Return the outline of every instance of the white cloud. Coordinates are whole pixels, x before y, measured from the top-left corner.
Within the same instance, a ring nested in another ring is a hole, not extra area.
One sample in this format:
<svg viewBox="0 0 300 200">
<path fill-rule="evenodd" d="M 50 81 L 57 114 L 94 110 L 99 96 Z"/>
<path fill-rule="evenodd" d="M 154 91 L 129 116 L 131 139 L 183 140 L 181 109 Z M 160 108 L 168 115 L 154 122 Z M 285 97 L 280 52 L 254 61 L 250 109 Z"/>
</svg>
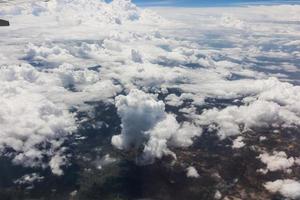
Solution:
<svg viewBox="0 0 300 200">
<path fill-rule="evenodd" d="M 165 155 L 170 155 L 176 158 L 176 155 L 168 149 L 168 142 L 172 136 L 174 134 L 179 130 L 180 126 L 173 115 L 167 114 L 164 113 L 164 118 L 148 131 L 144 134 L 148 135 L 149 139 L 146 144 L 144 148 L 142 160 L 143 163 L 153 163 L 155 160 L 155 158 L 161 158 Z"/>
<path fill-rule="evenodd" d="M 73 114 L 68 111 L 71 106 L 82 110 L 86 108 L 85 101 L 102 101 L 109 102 L 122 91 L 128 95 L 117 96 L 115 103 L 122 121 L 122 133 L 112 138 L 112 143 L 119 149 L 143 146 L 143 160 L 150 162 L 165 155 L 175 156 L 170 150 L 170 146 L 184 148 L 193 144 L 193 137 L 202 135 L 200 126 L 215 126 L 221 138 L 241 134 L 248 129 L 281 125 L 282 128 L 299 125 L 300 111 L 300 87 L 292 84 L 294 80 L 285 72 L 296 71 L 294 62 L 300 51 L 294 48 L 298 42 L 299 30 L 296 22 L 299 18 L 299 6 L 267 6 L 240 8 L 205 8 L 191 9 L 165 8 L 159 12 L 171 20 L 165 20 L 152 12 L 138 9 L 128 1 L 117 0 L 111 3 L 95 0 L 54 0 L 47 2 L 38 2 L 0 8 L 0 16 L 9 17 L 13 23 L 13 28 L 1 29 L 0 58 L 1 69 L 0 78 L 0 123 L 1 131 L 0 148 L 3 153 L 7 147 L 17 151 L 12 158 L 15 163 L 32 166 L 51 167 L 56 174 L 61 174 L 60 167 L 68 162 L 62 150 L 64 141 L 71 132 L 76 131 L 77 122 Z M 168 88 L 180 91 L 180 95 L 168 95 L 164 102 L 169 105 L 183 106 L 183 100 L 191 103 L 179 111 L 188 121 L 177 122 L 175 113 L 166 113 L 164 103 L 148 93 L 166 92 Z M 231 101 L 242 105 L 222 104 L 222 108 L 216 108 L 219 100 Z M 36 147 L 46 142 L 50 142 L 50 150 Z M 268 62 L 276 58 L 285 60 L 276 64 Z M 199 106 L 208 106 L 208 110 L 199 112 Z M 235 146 L 240 147 L 244 143 L 238 139 Z M 45 156 L 50 161 L 41 162 Z M 97 69 L 88 68 L 101 64 Z M 270 70 L 282 70 L 274 74 Z M 216 101 L 208 103 L 209 99 Z"/>
<path fill-rule="evenodd" d="M 272 101 L 260 100 L 255 100 L 252 104 L 252 102 L 247 105 L 239 106 L 229 106 L 223 109 L 219 110 L 215 108 L 210 110 L 205 111 L 198 119 L 198 123 L 203 125 L 208 124 L 217 123 L 218 135 L 222 138 L 229 137 L 227 136 L 237 135 L 246 130 L 257 127 L 282 126 L 290 126 L 299 125 L 300 116 L 298 112 L 298 107 L 296 102 L 292 102 L 286 106 L 283 106 Z M 240 125 L 244 125 L 244 129 L 243 127 L 242 131 Z M 266 93 L 262 93 L 262 97 L 263 95 Z"/>
<path fill-rule="evenodd" d="M 223 15 L 221 18 L 220 25 L 225 27 L 228 28 L 245 29 L 247 29 L 248 28 L 244 22 L 237 18 L 231 15 L 226 14 L 228 15 Z"/>
<path fill-rule="evenodd" d="M 167 105 L 168 103 L 168 105 L 177 107 L 183 104 L 183 102 L 180 97 L 179 97 L 174 94 L 172 94 L 168 95 L 165 99 Z"/>
<path fill-rule="evenodd" d="M 214 198 L 217 199 L 217 200 L 222 198 L 222 195 L 220 191 L 218 189 L 215 193 Z"/>
<path fill-rule="evenodd" d="M 1 151 L 5 151 L 6 147 L 15 150 L 13 161 L 14 163 L 29 166 L 44 166 L 44 158 L 48 156 L 53 156 L 65 139 L 65 137 L 76 129 L 74 115 L 68 111 L 68 107 L 50 100 L 47 95 L 43 93 L 46 86 L 53 87 L 44 82 L 42 74 L 32 67 L 27 65 L 18 66 L 2 67 L 0 71 L 0 91 L 1 95 L 0 102 L 0 126 L 1 132 L 0 147 Z M 38 146 L 47 143 L 50 145 L 49 150 Z"/>
<path fill-rule="evenodd" d="M 193 138 L 197 136 L 201 136 L 202 132 L 202 129 L 199 127 L 197 127 L 191 123 L 185 122 L 180 125 L 182 126 L 178 128 L 177 131 L 175 131 L 171 138 L 170 144 L 180 147 L 188 147 L 192 145 L 193 143 Z"/>
<path fill-rule="evenodd" d="M 189 123 L 185 123 L 181 125 L 177 122 L 174 115 L 165 113 L 165 104 L 161 101 L 157 101 L 155 95 L 147 94 L 139 90 L 131 90 L 129 94 L 126 96 L 121 95 L 115 98 L 119 116 L 121 117 L 122 125 L 122 131 L 120 135 L 116 135 L 112 137 L 112 144 L 119 149 L 125 149 L 138 148 L 145 144 L 141 161 L 143 163 L 150 163 L 154 162 L 155 158 L 161 158 L 165 155 L 171 155 L 176 158 L 175 154 L 169 150 L 168 145 L 172 145 L 178 147 L 184 147 L 192 145 L 192 138 L 201 135 L 202 130 Z"/>
<path fill-rule="evenodd" d="M 192 178 L 198 178 L 199 176 L 198 172 L 197 171 L 194 167 L 191 166 L 187 168 L 187 177 Z"/>
<path fill-rule="evenodd" d="M 55 154 L 57 155 L 54 155 L 51 159 L 49 163 L 49 165 L 51 169 L 53 174 L 58 175 L 63 175 L 63 170 L 60 168 L 65 165 L 66 165 L 67 161 L 66 159 L 67 159 L 65 155 Z"/>
<path fill-rule="evenodd" d="M 264 187 L 269 191 L 272 193 L 277 193 L 277 192 L 284 196 L 284 197 L 294 199 L 298 199 L 300 196 L 300 183 L 297 181 L 289 179 L 285 179 L 281 180 L 277 180 L 272 182 L 269 182 L 265 183 Z"/>
<path fill-rule="evenodd" d="M 245 143 L 243 141 L 244 138 L 241 136 L 238 137 L 233 141 L 232 148 L 237 149 L 241 148 L 245 146 Z"/>
<path fill-rule="evenodd" d="M 258 158 L 265 164 L 267 165 L 267 169 L 271 171 L 275 171 L 282 170 L 286 171 L 287 170 L 294 165 L 295 161 L 296 160 L 292 157 L 288 157 L 285 152 L 281 152 L 273 152 L 272 156 L 267 153 L 260 154 Z"/>
<path fill-rule="evenodd" d="M 21 177 L 14 181 L 14 183 L 22 185 L 26 185 L 24 184 L 28 185 L 33 184 L 35 182 L 41 182 L 44 178 L 45 177 L 38 175 L 40 174 L 34 173 L 30 174 L 27 174 Z"/>
<path fill-rule="evenodd" d="M 131 92 L 126 96 L 121 95 L 116 98 L 116 106 L 118 110 L 118 113 L 121 118 L 122 124 L 122 131 L 120 135 L 114 136 L 113 135 L 112 142 L 113 145 L 120 149 L 128 149 L 132 147 L 137 147 L 143 143 L 144 137 L 144 133 L 154 127 L 157 122 L 161 121 L 165 117 L 164 108 L 164 103 L 161 101 L 156 101 L 155 97 L 138 90 L 131 90 Z"/>
</svg>

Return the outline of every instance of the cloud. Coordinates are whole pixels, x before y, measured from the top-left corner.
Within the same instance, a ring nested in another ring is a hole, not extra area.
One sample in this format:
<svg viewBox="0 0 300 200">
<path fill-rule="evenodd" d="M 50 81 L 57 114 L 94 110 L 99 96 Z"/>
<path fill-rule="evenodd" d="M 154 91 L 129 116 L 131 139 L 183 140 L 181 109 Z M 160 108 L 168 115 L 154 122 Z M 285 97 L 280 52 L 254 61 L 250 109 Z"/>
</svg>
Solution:
<svg viewBox="0 0 300 200">
<path fill-rule="evenodd" d="M 231 136 L 242 135 L 234 141 L 234 147 L 240 147 L 245 144 L 241 139 L 243 132 L 251 129 L 276 126 L 286 128 L 299 126 L 300 108 L 300 88 L 295 83 L 299 51 L 297 47 L 299 30 L 296 22 L 299 18 L 299 6 L 256 6 L 244 8 L 203 8 L 191 9 L 165 8 L 157 11 L 171 20 L 166 20 L 153 12 L 139 9 L 128 1 L 115 0 L 111 3 L 95 0 L 55 0 L 47 2 L 39 2 L 0 8 L 0 15 L 10 18 L 14 23 L 14 29 L 1 29 L 0 58 L 1 69 L 0 78 L 0 123 L 1 131 L 0 148 L 3 155 L 9 149 L 13 149 L 15 153 L 11 156 L 14 163 L 26 166 L 49 168 L 56 174 L 62 174 L 61 168 L 69 163 L 64 144 L 70 134 L 76 131 L 78 124 L 74 113 L 70 112 L 70 107 L 82 111 L 87 109 L 85 102 L 97 102 L 102 101 L 115 104 L 122 122 L 122 132 L 112 137 L 112 145 L 121 150 L 140 149 L 139 159 L 144 163 L 152 163 L 157 159 L 167 155 L 176 156 L 171 149 L 190 147 L 193 143 L 193 138 L 201 135 L 202 127 L 216 130 L 221 139 Z M 165 109 L 165 104 L 177 107 L 167 113 Z M 161 101 L 156 97 L 162 93 L 167 96 Z M 175 112 L 179 108 L 179 113 Z"/>
<path fill-rule="evenodd" d="M 14 181 L 15 184 L 24 185 L 30 185 L 34 183 L 35 182 L 41 182 L 44 178 L 45 177 L 38 175 L 40 174 L 34 173 L 30 174 L 27 174 L 21 177 Z"/>
<path fill-rule="evenodd" d="M 171 95 L 168 95 L 165 99 L 167 105 L 173 106 L 177 107 L 183 104 L 184 102 L 181 100 L 182 99 L 174 94 L 169 94 Z"/>
<path fill-rule="evenodd" d="M 222 195 L 220 191 L 218 189 L 215 193 L 214 198 L 217 199 L 217 200 L 222 198 Z"/>
<path fill-rule="evenodd" d="M 240 106 L 229 106 L 220 110 L 215 108 L 204 111 L 198 118 L 198 123 L 200 124 L 207 125 L 215 123 L 217 124 L 218 135 L 222 138 L 224 138 L 228 136 L 237 135 L 246 130 L 257 127 L 281 126 L 286 127 L 299 125 L 299 118 L 300 120 L 298 101 L 297 103 L 298 93 L 295 92 L 300 88 L 284 83 L 277 82 L 274 86 L 271 80 L 270 81 L 256 82 L 258 87 L 257 88 L 253 87 L 253 92 L 258 94 L 256 98 L 245 98 L 245 101 L 249 101 L 248 104 Z M 244 125 L 244 128 L 241 129 L 240 125 Z M 266 83 L 260 85 L 259 83 Z M 242 89 L 243 85 L 239 88 Z M 284 91 L 283 93 L 279 91 Z"/>
<path fill-rule="evenodd" d="M 269 182 L 265 183 L 264 187 L 269 191 L 272 193 L 277 193 L 277 192 L 284 196 L 284 197 L 294 199 L 298 199 L 300 196 L 300 183 L 297 181 L 290 179 L 285 179 L 281 180 L 277 180 L 272 182 Z"/>
<path fill-rule="evenodd" d="M 181 125 L 177 122 L 174 115 L 165 112 L 165 106 L 162 101 L 158 101 L 154 95 L 145 93 L 142 91 L 134 89 L 126 96 L 122 95 L 116 97 L 116 105 L 122 124 L 122 130 L 121 134 L 112 137 L 112 143 L 116 148 L 121 149 L 129 150 L 133 148 L 138 148 L 143 147 L 143 154 L 140 159 L 140 163 L 153 163 L 156 158 L 161 158 L 166 155 L 170 155 L 176 158 L 176 155 L 167 147 L 170 145 L 178 147 L 184 147 L 192 145 L 192 138 L 201 135 L 202 130 L 189 123 L 185 123 Z"/>
<path fill-rule="evenodd" d="M 53 174 L 58 175 L 63 175 L 63 169 L 62 171 L 61 167 L 66 165 L 67 161 L 66 158 L 67 160 L 66 156 L 58 154 L 54 155 L 51 159 L 49 163 L 49 165 L 51 169 Z"/>
<path fill-rule="evenodd" d="M 36 166 L 40 167 L 44 165 L 45 158 L 54 156 L 59 149 L 64 141 L 66 136 L 76 130 L 74 115 L 68 111 L 67 106 L 52 101 L 42 92 L 47 84 L 43 80 L 43 74 L 27 64 L 20 66 L 1 67 L 1 72 L 0 81 L 0 91 L 1 95 L 0 102 L 1 106 L 0 111 L 0 127 L 1 131 L 0 148 L 3 153 L 8 148 L 14 151 L 13 163 L 20 164 L 27 166 Z M 47 145 L 51 149 L 43 149 L 42 145 Z M 54 86 L 49 85 L 49 89 Z"/>
<path fill-rule="evenodd" d="M 128 149 L 132 147 L 139 147 L 143 142 L 144 137 L 144 133 L 154 127 L 156 123 L 157 123 L 165 117 L 164 107 L 164 103 L 161 101 L 156 101 L 154 96 L 150 95 L 138 90 L 131 90 L 131 92 L 126 96 L 121 95 L 116 98 L 116 106 L 118 110 L 118 113 L 121 118 L 122 124 L 122 130 L 121 134 L 113 137 L 112 142 L 113 145 L 120 149 Z"/>
<path fill-rule="evenodd" d="M 246 145 L 243 141 L 244 138 L 241 136 L 238 137 L 233 141 L 232 148 L 237 149 L 244 147 Z"/>
<path fill-rule="evenodd" d="M 258 158 L 265 164 L 267 165 L 267 169 L 270 171 L 274 171 L 283 170 L 285 171 L 294 165 L 295 161 L 296 160 L 292 157 L 288 157 L 285 152 L 280 151 L 282 152 L 273 152 L 272 156 L 267 153 L 260 154 Z"/>
<path fill-rule="evenodd" d="M 199 176 L 198 172 L 197 171 L 194 167 L 191 166 L 187 168 L 187 177 L 192 178 L 198 178 Z"/>
</svg>

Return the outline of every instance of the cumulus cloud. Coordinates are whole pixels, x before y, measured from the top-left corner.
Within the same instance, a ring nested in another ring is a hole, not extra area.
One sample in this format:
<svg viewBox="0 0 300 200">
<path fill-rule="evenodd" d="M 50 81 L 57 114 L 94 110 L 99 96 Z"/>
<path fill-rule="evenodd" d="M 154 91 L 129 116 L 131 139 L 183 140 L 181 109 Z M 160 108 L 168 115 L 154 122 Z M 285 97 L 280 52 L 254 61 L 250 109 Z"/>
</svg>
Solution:
<svg viewBox="0 0 300 200">
<path fill-rule="evenodd" d="M 293 166 L 295 162 L 295 159 L 292 157 L 288 157 L 285 152 L 281 152 L 283 151 L 279 152 L 273 152 L 273 154 L 271 155 L 267 153 L 260 154 L 258 158 L 265 164 L 267 165 L 267 169 L 270 171 L 286 170 Z"/>
<path fill-rule="evenodd" d="M 14 181 L 14 183 L 21 185 L 30 185 L 34 183 L 35 182 L 41 182 L 44 178 L 45 177 L 38 175 L 40 174 L 34 173 L 30 174 L 27 174 L 21 177 Z"/>
<path fill-rule="evenodd" d="M 178 147 L 184 147 L 192 145 L 192 139 L 196 136 L 200 136 L 202 130 L 189 123 L 185 123 L 181 125 L 177 122 L 175 116 L 171 114 L 167 114 L 165 111 L 165 106 L 162 101 L 158 101 L 154 95 L 145 93 L 139 90 L 131 90 L 127 96 L 121 95 L 116 98 L 116 104 L 119 116 L 121 117 L 122 124 L 122 131 L 120 135 L 116 135 L 112 137 L 112 144 L 119 149 L 125 149 L 138 148 L 144 145 L 143 154 L 141 158 L 141 163 L 150 163 L 154 162 L 155 158 L 161 158 L 165 155 L 171 155 L 176 158 L 174 153 L 169 150 L 168 145 L 172 145 Z"/>
<path fill-rule="evenodd" d="M 92 0 L 88 1 L 72 0 L 71 1 L 65 0 L 54 0 L 50 2 L 34 2 L 27 4 L 22 3 L 14 6 L 13 8 L 8 6 L 1 11 L 0 14 L 26 15 L 41 16 L 50 16 L 55 15 L 56 21 L 63 25 L 78 25 L 84 23 L 109 23 L 120 24 L 124 21 L 131 20 L 136 20 L 140 18 L 139 9 L 133 4 L 127 0 L 115 0 L 108 4 L 104 1 Z"/>
<path fill-rule="evenodd" d="M 238 137 L 233 141 L 232 148 L 237 149 L 241 148 L 245 146 L 245 143 L 243 141 L 244 138 L 241 136 Z"/>
<path fill-rule="evenodd" d="M 217 200 L 222 198 L 222 195 L 220 191 L 218 189 L 215 193 L 214 198 L 217 199 Z"/>
<path fill-rule="evenodd" d="M 168 145 L 168 140 L 170 140 L 173 134 L 179 129 L 179 125 L 174 116 L 169 114 L 164 115 L 164 119 L 159 122 L 152 128 L 144 134 L 148 135 L 149 139 L 144 147 L 142 161 L 144 163 L 153 163 L 155 158 L 161 158 L 165 155 L 170 155 L 176 158 L 176 156 L 173 152 L 169 150 Z"/>
<path fill-rule="evenodd" d="M 122 131 L 120 135 L 114 136 L 113 135 L 112 142 L 113 145 L 120 149 L 128 149 L 131 147 L 137 147 L 142 144 L 144 137 L 143 133 L 151 129 L 157 123 L 162 120 L 165 116 L 164 107 L 164 103 L 161 101 L 156 101 L 155 97 L 138 90 L 132 90 L 127 96 L 121 95 L 116 98 L 116 106 L 118 110 L 118 113 L 121 118 L 122 124 Z"/>
<path fill-rule="evenodd" d="M 283 106 L 272 101 L 260 100 L 256 100 L 248 105 L 238 106 L 229 106 L 225 108 L 220 110 L 215 108 L 210 110 L 205 111 L 198 119 L 200 124 L 211 124 L 216 123 L 217 125 L 218 135 L 222 138 L 229 137 L 227 136 L 237 135 L 246 130 L 257 127 L 270 127 L 274 125 L 277 126 L 288 126 L 299 125 L 299 121 L 300 117 L 298 113 L 298 108 L 294 109 L 295 104 L 293 103 L 287 106 Z M 241 129 L 240 125 L 244 125 L 244 129 Z"/>
<path fill-rule="evenodd" d="M 3 154 L 8 150 L 12 150 L 11 156 L 13 163 L 30 167 L 50 167 L 54 174 L 59 175 L 63 174 L 61 167 L 67 164 L 68 160 L 64 152 L 64 143 L 68 136 L 76 131 L 77 127 L 75 115 L 69 111 L 69 107 L 83 105 L 86 100 L 95 101 L 109 98 L 114 95 L 120 88 L 116 86 L 110 81 L 99 82 L 99 78 L 98 73 L 91 70 L 74 70 L 73 65 L 64 65 L 57 69 L 46 71 L 39 71 L 30 65 L 24 64 L 20 66 L 15 65 L 7 66 L 2 66 L 0 70 L 0 92 L 1 96 L 0 101 L 1 105 L 0 112 L 0 126 L 1 130 L 0 149 Z M 74 93 L 69 90 L 70 85 L 73 85 L 78 92 Z M 97 94 L 98 91 L 101 95 Z"/>
<path fill-rule="evenodd" d="M 98 63 L 99 59 L 112 61 L 106 54 L 116 50 L 115 46 L 119 46 L 121 40 L 129 41 L 135 35 L 126 33 L 127 39 L 118 31 L 110 35 L 114 31 L 106 31 L 107 36 L 114 38 L 94 43 L 84 42 L 65 43 L 65 39 L 55 42 L 50 39 L 43 42 L 34 39 L 24 42 L 17 42 L 21 47 L 12 49 L 23 49 L 17 53 L 10 53 L 9 49 L 1 46 L 0 101 L 1 105 L 0 112 L 0 124 L 1 132 L 0 147 L 1 153 L 5 154 L 7 150 L 12 150 L 11 156 L 13 163 L 29 167 L 49 167 L 55 175 L 63 175 L 62 167 L 68 164 L 68 157 L 65 153 L 64 143 L 68 136 L 76 131 L 77 125 L 75 114 L 70 112 L 70 108 L 85 109 L 85 101 L 108 101 L 123 89 L 112 76 L 108 78 L 100 75 Z M 0 15 L 10 15 L 16 21 L 40 21 L 42 26 L 44 20 L 52 24 L 50 29 L 49 24 L 45 26 L 45 33 L 47 38 L 63 37 L 69 34 L 72 26 L 88 26 L 92 24 L 103 25 L 121 25 L 127 22 L 139 21 L 142 12 L 128 0 L 116 0 L 111 3 L 107 3 L 103 1 L 73 1 L 55 0 L 47 2 L 36 2 L 17 5 L 13 8 L 8 5 L 0 8 Z M 16 22 L 15 27 L 29 28 L 30 32 L 23 31 L 23 36 L 38 38 L 32 35 L 32 27 Z M 137 50 L 132 50 L 132 61 L 140 63 L 142 58 Z M 58 33 L 57 28 L 62 26 L 67 27 L 65 33 Z M 156 15 L 147 11 L 142 17 L 147 19 L 147 15 Z M 81 33 L 73 35 L 81 38 Z M 17 65 L 6 65 L 11 62 Z M 95 63 L 98 67 L 91 68 Z M 104 37 L 96 37 L 101 40 Z M 31 64 L 23 64 L 27 62 Z"/>
<path fill-rule="evenodd" d="M 49 163 L 49 165 L 51 169 L 53 174 L 58 175 L 63 175 L 63 170 L 60 168 L 65 165 L 66 165 L 67 161 L 67 159 L 65 155 L 55 154 L 57 155 L 54 155 L 51 159 Z"/>
<path fill-rule="evenodd" d="M 198 178 L 199 176 L 199 175 L 196 169 L 192 166 L 191 166 L 187 168 L 187 177 L 192 178 Z"/>
<path fill-rule="evenodd" d="M 277 180 L 272 182 L 269 182 L 265 183 L 264 187 L 269 191 L 272 193 L 277 193 L 277 192 L 284 196 L 284 197 L 294 199 L 298 199 L 300 196 L 300 183 L 297 181 L 290 179 L 285 179 L 281 180 Z"/>
<path fill-rule="evenodd" d="M 112 137 L 112 144 L 119 149 L 141 148 L 142 152 L 140 159 L 146 163 L 151 163 L 165 155 L 177 156 L 170 150 L 174 147 L 186 148 L 193 144 L 193 138 L 202 134 L 201 126 L 216 130 L 221 138 L 238 135 L 252 128 L 276 126 L 286 127 L 298 126 L 300 121 L 300 87 L 295 85 L 287 71 L 296 70 L 294 61 L 300 52 L 296 47 L 299 41 L 295 40 L 299 34 L 298 27 L 292 23 L 284 23 L 283 19 L 291 21 L 297 19 L 300 6 L 289 7 L 281 6 L 261 7 L 200 9 L 175 12 L 177 8 L 163 10 L 161 14 L 180 21 L 166 21 L 152 12 L 139 9 L 127 0 L 116 0 L 110 3 L 96 0 L 55 0 L 47 2 L 37 2 L 9 7 L 4 6 L 0 8 L 0 15 L 11 18 L 14 22 L 14 29 L 1 29 L 0 58 L 1 67 L 0 80 L 0 101 L 2 106 L 0 110 L 0 148 L 2 153 L 12 148 L 15 152 L 12 158 L 14 163 L 30 166 L 51 167 L 54 173 L 62 174 L 61 167 L 69 162 L 63 150 L 64 141 L 71 132 L 76 131 L 76 120 L 69 108 L 85 109 L 85 101 L 109 101 L 122 92 L 129 95 L 120 95 L 114 100 L 122 123 L 122 130 L 120 134 Z M 178 111 L 188 120 L 177 121 L 175 113 L 166 113 L 165 104 L 182 108 Z M 149 94 L 161 92 L 166 95 L 165 102 L 157 100 L 156 95 Z M 245 144 L 239 136 L 233 143 L 233 147 L 240 147 Z M 281 34 L 280 40 L 272 40 L 273 33 Z M 177 90 L 176 94 L 167 94 L 170 89 Z M 278 63 L 268 62 L 274 58 L 279 59 Z M 50 149 L 43 148 L 45 143 L 50 143 Z M 220 15 L 229 11 L 232 15 Z M 270 69 L 281 71 L 273 73 Z M 266 17 L 271 23 L 265 23 Z M 204 26 L 195 26 L 196 22 Z M 289 47 L 282 51 L 282 46 Z M 218 101 L 230 102 L 222 104 Z"/>
<path fill-rule="evenodd" d="M 48 163 L 44 163 L 45 157 L 54 156 L 64 141 L 65 137 L 71 133 L 76 129 L 75 119 L 73 114 L 69 112 L 66 106 L 52 101 L 42 92 L 45 86 L 42 79 L 42 75 L 32 67 L 27 65 L 20 66 L 12 66 L 8 68 L 4 67 L 1 68 L 0 85 L 0 90 L 1 96 L 0 101 L 1 105 L 0 112 L 0 127 L 1 131 L 0 148 L 3 153 L 8 148 L 14 151 L 13 163 L 20 164 L 27 166 L 42 166 Z M 50 149 L 43 148 L 43 145 L 49 145 Z"/>
<path fill-rule="evenodd" d="M 174 94 L 172 94 L 168 95 L 165 99 L 167 105 L 168 103 L 168 105 L 177 107 L 183 104 L 183 102 L 180 97 L 179 97 Z"/>
</svg>

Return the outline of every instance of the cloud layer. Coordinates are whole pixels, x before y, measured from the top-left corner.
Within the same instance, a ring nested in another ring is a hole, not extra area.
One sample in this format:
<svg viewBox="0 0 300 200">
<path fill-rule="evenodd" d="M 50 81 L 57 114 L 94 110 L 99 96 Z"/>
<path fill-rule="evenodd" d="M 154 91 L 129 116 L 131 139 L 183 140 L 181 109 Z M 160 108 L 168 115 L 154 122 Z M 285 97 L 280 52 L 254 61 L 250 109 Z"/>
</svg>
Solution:
<svg viewBox="0 0 300 200">
<path fill-rule="evenodd" d="M 111 3 L 95 0 L 75 0 L 69 1 L 58 0 L 54 1 L 24 4 L 14 7 L 6 6 L 0 8 L 0 16 L 11 19 L 13 27 L 1 29 L 0 41 L 0 150 L 2 155 L 9 157 L 16 164 L 31 167 L 50 168 L 54 174 L 63 175 L 62 167 L 70 164 L 66 142 L 73 133 L 79 134 L 77 128 L 80 124 L 76 117 L 79 112 L 91 112 L 93 105 L 87 102 L 97 103 L 102 102 L 116 107 L 117 113 L 121 120 L 121 132 L 113 136 L 111 142 L 115 148 L 121 151 L 137 151 L 139 164 L 149 164 L 166 156 L 178 158 L 177 149 L 187 149 L 193 145 L 195 139 L 201 140 L 202 130 L 208 130 L 205 134 L 216 134 L 221 139 L 233 139 L 232 151 L 239 152 L 249 148 L 246 134 L 252 131 L 254 135 L 262 139 L 256 144 L 251 144 L 268 170 L 274 172 L 293 170 L 297 155 L 289 156 L 279 146 L 276 152 L 256 146 L 268 141 L 271 136 L 255 130 L 270 129 L 274 130 L 274 134 L 283 134 L 285 130 L 299 127 L 300 117 L 299 56 L 299 6 L 254 6 L 239 8 L 209 8 L 189 9 L 167 8 L 155 10 L 168 18 L 168 20 L 148 10 L 141 10 L 126 0 L 116 0 Z M 285 181 L 288 177 L 277 182 L 270 181 L 265 187 L 272 192 L 278 192 L 289 198 L 298 198 L 298 186 L 296 181 Z M 109 156 L 99 161 L 101 166 L 112 161 Z M 195 171 L 189 167 L 190 176 L 195 176 Z"/>
</svg>

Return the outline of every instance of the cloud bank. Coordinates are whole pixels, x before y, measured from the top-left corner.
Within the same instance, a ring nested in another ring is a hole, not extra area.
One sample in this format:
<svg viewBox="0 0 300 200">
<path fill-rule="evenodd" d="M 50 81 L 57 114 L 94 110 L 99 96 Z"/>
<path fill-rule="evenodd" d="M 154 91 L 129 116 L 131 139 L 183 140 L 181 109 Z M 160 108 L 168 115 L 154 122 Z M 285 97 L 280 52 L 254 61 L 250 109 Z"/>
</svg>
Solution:
<svg viewBox="0 0 300 200">
<path fill-rule="evenodd" d="M 261 137 L 260 146 L 269 140 L 271 135 L 262 135 L 254 130 L 269 129 L 276 130 L 276 135 L 286 130 L 299 127 L 300 118 L 299 55 L 299 6 L 257 6 L 238 8 L 217 8 L 189 9 L 167 8 L 155 10 L 165 16 L 168 20 L 148 10 L 142 10 L 125 0 L 116 0 L 111 3 L 101 1 L 58 0 L 46 2 L 38 2 L 10 7 L 0 7 L 0 17 L 9 17 L 14 25 L 11 29 L 1 29 L 0 38 L 0 104 L 0 151 L 2 156 L 7 156 L 16 164 L 31 167 L 50 168 L 54 174 L 63 175 L 62 167 L 70 165 L 67 142 L 74 133 L 79 134 L 77 128 L 80 124 L 76 117 L 77 112 L 91 112 L 93 106 L 86 102 L 104 102 L 116 107 L 117 113 L 121 120 L 121 132 L 111 137 L 111 144 L 120 151 L 137 151 L 138 164 L 150 164 L 169 155 L 175 159 L 179 157 L 175 152 L 192 146 L 195 139 L 201 140 L 202 130 L 209 130 L 208 134 L 217 134 L 220 139 L 234 138 L 232 151 L 242 151 L 248 148 L 247 132 L 252 131 Z M 258 152 L 259 158 L 270 172 L 292 170 L 295 162 L 278 147 L 278 151 L 271 154 Z M 272 192 L 278 192 L 288 198 L 298 198 L 296 181 L 286 180 L 288 175 L 284 174 L 280 182 L 269 182 L 265 187 Z M 113 161 L 108 155 L 97 162 L 99 168 Z M 190 169 L 191 174 L 195 176 L 196 172 Z"/>
</svg>

